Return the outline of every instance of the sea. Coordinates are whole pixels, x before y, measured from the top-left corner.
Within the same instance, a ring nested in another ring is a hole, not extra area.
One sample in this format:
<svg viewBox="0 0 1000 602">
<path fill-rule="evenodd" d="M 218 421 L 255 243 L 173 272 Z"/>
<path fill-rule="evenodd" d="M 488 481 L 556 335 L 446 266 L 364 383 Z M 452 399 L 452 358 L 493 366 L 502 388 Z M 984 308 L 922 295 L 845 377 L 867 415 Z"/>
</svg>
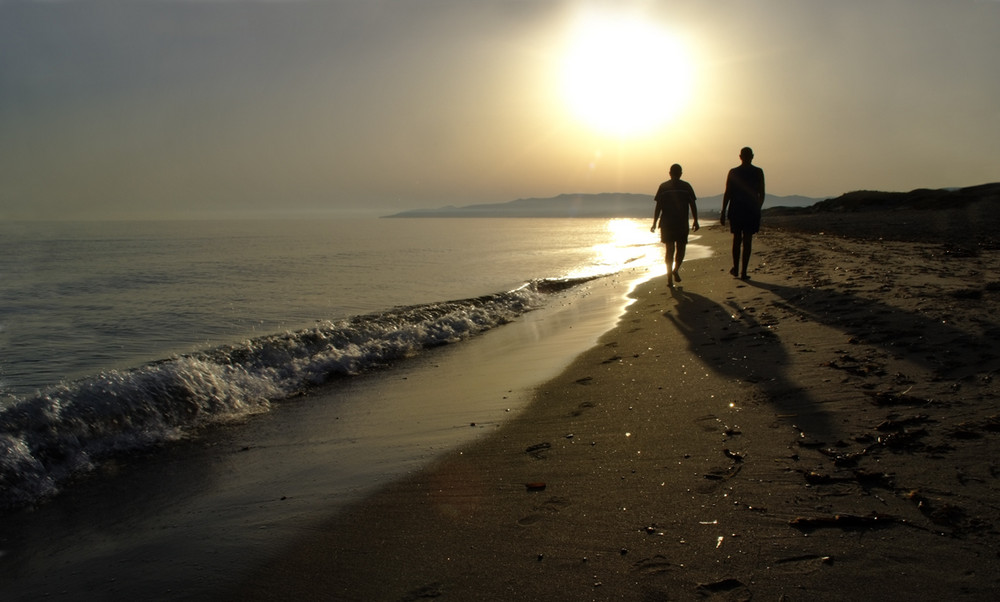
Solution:
<svg viewBox="0 0 1000 602">
<path fill-rule="evenodd" d="M 0 533 L 0 585 L 29 598 L 58 592 L 66 600 L 102 592 L 111 600 L 141 594 L 146 600 L 204 593 L 215 582 L 203 573 L 238 575 L 234 568 L 258 558 L 281 530 L 276 515 L 300 526 L 317 508 L 365 494 L 372 485 L 414 469 L 508 418 L 532 387 L 549 378 L 613 326 L 628 302 L 626 295 L 637 283 L 663 272 L 662 246 L 642 219 L 331 218 L 303 220 L 0 222 L 0 514 L 8 517 Z M 113 575 L 106 571 L 110 547 L 118 554 Z M 53 583 L 50 571 L 60 566 L 66 582 Z"/>
</svg>

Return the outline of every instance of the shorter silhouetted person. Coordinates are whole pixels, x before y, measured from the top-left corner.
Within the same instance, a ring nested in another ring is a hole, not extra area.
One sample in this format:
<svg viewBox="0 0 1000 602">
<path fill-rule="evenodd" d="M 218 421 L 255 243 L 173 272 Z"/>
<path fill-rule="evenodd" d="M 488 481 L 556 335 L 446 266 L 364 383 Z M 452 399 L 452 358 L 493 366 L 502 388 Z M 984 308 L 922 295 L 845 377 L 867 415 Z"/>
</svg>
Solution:
<svg viewBox="0 0 1000 602">
<path fill-rule="evenodd" d="M 751 164 L 754 155 L 751 148 L 745 146 L 740 153 L 741 165 L 729 170 L 721 211 L 721 223 L 724 227 L 728 215 L 733 241 L 732 245 L 733 267 L 730 272 L 733 276 L 748 280 L 747 270 L 752 249 L 752 236 L 759 232 L 761 221 L 761 210 L 765 195 L 764 173 L 762 169 Z"/>
<path fill-rule="evenodd" d="M 672 287 L 674 280 L 681 282 L 679 271 L 685 255 L 687 241 L 690 229 L 688 214 L 689 208 L 693 219 L 693 227 L 696 232 L 700 228 L 698 218 L 695 193 L 689 183 L 680 179 L 683 170 L 679 164 L 673 164 L 669 171 L 670 179 L 660 185 L 655 196 L 655 207 L 651 232 L 655 232 L 659 221 L 661 241 L 666 245 L 666 262 L 668 285 Z"/>
</svg>

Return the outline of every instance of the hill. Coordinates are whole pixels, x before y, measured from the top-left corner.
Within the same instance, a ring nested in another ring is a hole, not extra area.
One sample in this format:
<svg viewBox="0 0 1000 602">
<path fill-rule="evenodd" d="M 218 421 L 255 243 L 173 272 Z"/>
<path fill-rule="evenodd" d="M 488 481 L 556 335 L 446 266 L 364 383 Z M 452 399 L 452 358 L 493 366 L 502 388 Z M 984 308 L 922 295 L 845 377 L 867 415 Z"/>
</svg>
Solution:
<svg viewBox="0 0 1000 602">
<path fill-rule="evenodd" d="M 874 211 L 906 209 L 926 210 L 963 208 L 986 198 L 1000 198 L 1000 182 L 955 189 L 917 189 L 907 192 L 854 191 L 815 204 L 809 210 L 814 213 Z"/>
<path fill-rule="evenodd" d="M 451 217 L 476 218 L 573 217 L 594 217 L 607 218 L 614 217 L 651 218 L 653 209 L 653 196 L 648 194 L 618 193 L 603 193 L 599 194 L 563 194 L 555 197 L 541 198 L 527 198 L 501 203 L 470 205 L 458 207 L 450 206 L 433 209 L 409 210 L 386 216 L 390 218 Z M 798 196 L 772 196 L 767 197 L 766 204 L 790 207 L 804 207 L 817 203 L 820 199 Z M 717 216 L 721 206 L 722 194 L 697 200 L 700 214 L 708 216 Z"/>
<path fill-rule="evenodd" d="M 942 243 L 972 249 L 1000 249 L 1000 214 L 996 211 L 1000 198 L 1000 182 L 953 189 L 918 189 L 906 192 L 855 191 L 802 208 L 775 208 L 764 211 L 766 226 L 810 233 L 859 237 L 881 240 L 898 240 Z M 963 233 L 959 239 L 954 239 L 956 231 Z"/>
</svg>

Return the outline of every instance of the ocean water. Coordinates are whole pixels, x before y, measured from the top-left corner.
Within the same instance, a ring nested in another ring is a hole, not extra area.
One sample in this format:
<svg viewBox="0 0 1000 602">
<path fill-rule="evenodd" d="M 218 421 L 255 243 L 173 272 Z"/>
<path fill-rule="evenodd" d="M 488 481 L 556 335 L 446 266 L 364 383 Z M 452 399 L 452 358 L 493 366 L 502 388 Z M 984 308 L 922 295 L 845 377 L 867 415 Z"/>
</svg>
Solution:
<svg viewBox="0 0 1000 602">
<path fill-rule="evenodd" d="M 271 411 L 274 404 L 316 389 L 351 382 L 356 375 L 391 370 L 430 348 L 457 344 L 515 320 L 588 281 L 627 269 L 640 272 L 661 261 L 662 247 L 639 220 L 575 219 L 333 219 L 217 222 L 25 222 L 0 225 L 0 508 L 13 508 L 51 497 L 75 478 L 122 453 L 152 449 L 166 441 L 197 437 L 200 428 Z"/>
</svg>

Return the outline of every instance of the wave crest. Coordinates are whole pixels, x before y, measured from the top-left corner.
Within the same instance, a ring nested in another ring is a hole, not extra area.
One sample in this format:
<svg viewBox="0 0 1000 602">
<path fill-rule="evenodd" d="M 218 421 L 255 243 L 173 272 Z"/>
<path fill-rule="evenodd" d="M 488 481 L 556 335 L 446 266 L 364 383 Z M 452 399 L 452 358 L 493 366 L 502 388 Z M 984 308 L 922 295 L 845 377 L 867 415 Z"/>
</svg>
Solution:
<svg viewBox="0 0 1000 602">
<path fill-rule="evenodd" d="M 146 449 L 184 437 L 203 426 L 241 419 L 268 410 L 272 402 L 293 396 L 330 380 L 383 368 L 428 348 L 458 342 L 511 321 L 542 303 L 545 296 L 594 278 L 534 281 L 516 290 L 464 300 L 405 307 L 335 322 L 326 322 L 309 329 L 253 338 L 238 344 L 166 359 L 130 370 L 110 370 L 76 382 L 61 384 L 19 401 L 0 413 L 0 507 L 14 508 L 57 494 L 61 485 L 74 476 L 94 469 L 104 459 L 120 453 Z"/>
</svg>

